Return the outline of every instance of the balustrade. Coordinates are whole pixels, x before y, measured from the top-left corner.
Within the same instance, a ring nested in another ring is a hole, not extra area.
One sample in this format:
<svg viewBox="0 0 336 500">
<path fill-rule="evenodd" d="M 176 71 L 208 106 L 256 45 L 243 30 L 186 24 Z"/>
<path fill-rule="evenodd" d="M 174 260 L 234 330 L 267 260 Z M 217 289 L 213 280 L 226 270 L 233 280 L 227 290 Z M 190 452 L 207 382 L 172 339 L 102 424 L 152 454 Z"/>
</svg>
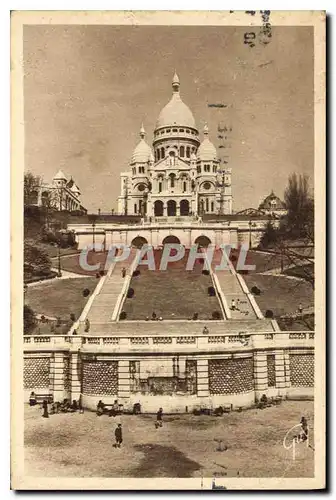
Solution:
<svg viewBox="0 0 336 500">
<path fill-rule="evenodd" d="M 80 349 L 82 346 L 84 350 L 109 348 L 127 350 L 131 351 L 135 348 L 149 349 L 149 346 L 160 346 L 165 352 L 175 348 L 192 349 L 206 349 L 218 351 L 221 347 L 226 350 L 234 347 L 238 347 L 242 349 L 248 349 L 254 346 L 262 349 L 264 343 L 267 347 L 281 348 L 287 345 L 306 345 L 313 348 L 315 336 L 314 332 L 293 331 L 289 332 L 272 332 L 246 333 L 231 334 L 227 332 L 215 335 L 181 335 L 131 336 L 127 335 L 113 336 L 89 336 L 72 335 L 64 336 L 60 335 L 50 336 L 23 336 L 23 342 L 27 351 L 53 349 L 58 350 L 62 349 L 67 350 Z"/>
</svg>

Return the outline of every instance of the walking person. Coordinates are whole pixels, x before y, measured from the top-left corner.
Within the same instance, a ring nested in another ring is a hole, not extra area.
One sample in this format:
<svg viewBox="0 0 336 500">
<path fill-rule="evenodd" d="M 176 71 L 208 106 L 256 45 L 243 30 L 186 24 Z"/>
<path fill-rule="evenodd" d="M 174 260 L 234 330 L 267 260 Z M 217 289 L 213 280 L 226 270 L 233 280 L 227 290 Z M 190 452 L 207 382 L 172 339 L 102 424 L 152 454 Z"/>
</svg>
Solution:
<svg viewBox="0 0 336 500">
<path fill-rule="evenodd" d="M 125 278 L 126 274 L 126 269 L 127 268 L 123 267 L 121 272 L 122 278 Z"/>
<path fill-rule="evenodd" d="M 298 310 L 299 313 L 302 317 L 303 308 L 302 303 L 299 303 Z"/>
<path fill-rule="evenodd" d="M 236 310 L 236 304 L 235 299 L 232 299 L 231 302 L 231 310 L 234 310 L 232 311 Z"/>
<path fill-rule="evenodd" d="M 300 435 L 301 441 L 306 441 L 308 438 L 308 424 L 306 419 L 303 415 L 300 422 L 302 431 Z"/>
<path fill-rule="evenodd" d="M 116 448 L 120 448 L 123 440 L 122 437 L 122 426 L 120 422 L 117 426 L 117 427 L 115 430 L 115 439 L 116 441 L 115 446 Z"/>
<path fill-rule="evenodd" d="M 156 428 L 161 427 L 162 427 L 163 423 L 162 418 L 163 414 L 163 410 L 164 409 L 160 408 L 159 409 L 156 416 L 156 421 L 155 426 Z"/>
</svg>

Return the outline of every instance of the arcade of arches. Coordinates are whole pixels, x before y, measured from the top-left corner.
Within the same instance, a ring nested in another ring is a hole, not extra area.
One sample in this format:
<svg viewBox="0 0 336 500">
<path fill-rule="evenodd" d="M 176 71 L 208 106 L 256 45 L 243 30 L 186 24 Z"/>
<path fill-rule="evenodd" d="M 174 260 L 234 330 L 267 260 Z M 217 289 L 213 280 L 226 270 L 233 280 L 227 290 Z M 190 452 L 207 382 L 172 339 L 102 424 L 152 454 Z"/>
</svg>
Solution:
<svg viewBox="0 0 336 500">
<path fill-rule="evenodd" d="M 187 199 L 183 199 L 178 203 L 174 200 L 168 200 L 166 203 L 161 200 L 156 200 L 154 203 L 154 215 L 159 217 L 164 215 L 171 216 L 186 216 L 190 215 L 190 204 Z"/>
<path fill-rule="evenodd" d="M 148 240 L 142 236 L 137 236 L 132 240 L 131 245 L 132 247 L 141 249 L 143 245 L 147 245 L 148 244 Z M 195 239 L 194 244 L 198 245 L 200 247 L 207 247 L 211 245 L 211 241 L 207 236 L 203 235 L 201 235 Z M 167 235 L 162 241 L 162 245 L 169 244 L 181 244 L 180 240 L 177 236 L 173 235 Z"/>
</svg>

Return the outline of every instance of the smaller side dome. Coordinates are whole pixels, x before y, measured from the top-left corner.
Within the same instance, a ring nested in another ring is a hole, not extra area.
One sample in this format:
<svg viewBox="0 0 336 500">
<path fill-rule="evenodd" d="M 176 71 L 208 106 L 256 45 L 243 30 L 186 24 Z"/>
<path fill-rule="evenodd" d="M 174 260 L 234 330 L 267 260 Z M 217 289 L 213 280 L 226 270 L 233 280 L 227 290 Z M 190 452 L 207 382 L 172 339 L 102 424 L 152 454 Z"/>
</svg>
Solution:
<svg viewBox="0 0 336 500">
<path fill-rule="evenodd" d="M 275 195 L 273 189 L 272 191 L 263 201 L 259 206 L 260 211 L 261 210 L 282 210 L 286 209 L 286 205 L 285 204 L 279 197 Z"/>
<path fill-rule="evenodd" d="M 65 175 L 62 171 L 63 170 L 59 170 L 55 176 L 54 175 L 53 180 L 64 180 L 66 181 L 67 179 Z"/>
<path fill-rule="evenodd" d="M 215 147 L 208 137 L 209 131 L 207 124 L 204 127 L 203 131 L 204 137 L 203 141 L 200 145 L 197 152 L 197 159 L 199 160 L 206 161 L 210 161 L 217 160 L 217 152 Z"/>
<path fill-rule="evenodd" d="M 141 140 L 140 141 L 136 147 L 133 153 L 131 161 L 131 164 L 136 163 L 145 163 L 149 161 L 150 161 L 153 156 L 152 150 L 145 140 L 145 137 L 146 133 L 144 128 L 142 124 L 140 131 L 140 136 Z"/>
</svg>

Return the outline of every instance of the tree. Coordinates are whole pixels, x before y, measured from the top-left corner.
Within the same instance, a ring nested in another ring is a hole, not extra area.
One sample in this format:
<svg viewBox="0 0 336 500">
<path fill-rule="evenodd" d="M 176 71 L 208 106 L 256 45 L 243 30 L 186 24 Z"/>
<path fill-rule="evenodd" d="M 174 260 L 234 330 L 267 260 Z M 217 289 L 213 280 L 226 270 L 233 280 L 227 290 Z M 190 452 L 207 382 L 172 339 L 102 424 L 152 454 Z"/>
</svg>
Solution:
<svg viewBox="0 0 336 500">
<path fill-rule="evenodd" d="M 30 172 L 28 172 L 24 174 L 24 205 L 25 205 L 37 204 L 38 193 L 41 183 L 41 179 L 39 176 L 35 176 Z"/>
<path fill-rule="evenodd" d="M 24 305 L 23 315 L 24 327 L 24 334 L 29 334 L 35 327 L 37 323 L 36 317 L 34 312 L 30 306 L 26 305 Z"/>
<path fill-rule="evenodd" d="M 265 227 L 265 230 L 259 244 L 261 248 L 266 248 L 270 245 L 275 244 L 278 238 L 278 233 L 277 229 L 275 229 L 271 221 L 268 221 Z"/>
<path fill-rule="evenodd" d="M 274 228 L 270 221 L 266 226 L 265 232 L 259 245 L 264 247 L 271 246 L 273 254 L 277 261 L 280 255 L 280 262 L 281 272 L 286 271 L 287 274 L 303 278 L 314 288 L 314 201 L 309 192 L 308 176 L 294 174 L 289 177 L 284 196 L 287 210 L 287 214 L 281 219 L 279 228 Z M 278 263 L 276 267 L 280 267 Z"/>
<path fill-rule="evenodd" d="M 314 232 L 314 205 L 313 198 L 310 196 L 309 191 L 308 177 L 304 175 L 293 173 L 288 180 L 288 185 L 285 191 L 284 196 L 287 212 L 287 213 L 282 222 L 281 228 L 290 238 L 313 238 Z"/>
</svg>

